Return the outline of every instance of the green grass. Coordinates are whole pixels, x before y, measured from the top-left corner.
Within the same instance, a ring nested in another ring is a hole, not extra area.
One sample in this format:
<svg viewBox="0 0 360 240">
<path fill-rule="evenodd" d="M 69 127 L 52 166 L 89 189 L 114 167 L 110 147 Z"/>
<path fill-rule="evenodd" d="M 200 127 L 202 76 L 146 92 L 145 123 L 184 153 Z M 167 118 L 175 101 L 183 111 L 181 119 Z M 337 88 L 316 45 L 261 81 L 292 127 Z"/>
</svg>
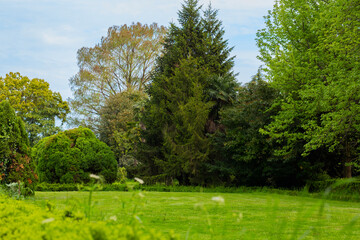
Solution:
<svg viewBox="0 0 360 240">
<path fill-rule="evenodd" d="M 158 192 L 93 192 L 90 221 L 113 219 L 115 215 L 118 222 L 127 224 L 133 221 L 139 221 L 146 226 L 166 232 L 173 230 L 180 235 L 181 239 L 307 239 L 360 239 L 360 223 L 356 220 L 360 214 L 360 203 L 316 199 L 307 197 L 282 195 L 263 193 L 192 193 Z M 28 200 L 44 207 L 49 201 L 57 207 L 55 208 L 85 211 L 88 202 L 89 192 L 37 192 L 35 198 Z M 211 200 L 216 196 L 221 196 L 225 200 L 224 204 Z"/>
</svg>

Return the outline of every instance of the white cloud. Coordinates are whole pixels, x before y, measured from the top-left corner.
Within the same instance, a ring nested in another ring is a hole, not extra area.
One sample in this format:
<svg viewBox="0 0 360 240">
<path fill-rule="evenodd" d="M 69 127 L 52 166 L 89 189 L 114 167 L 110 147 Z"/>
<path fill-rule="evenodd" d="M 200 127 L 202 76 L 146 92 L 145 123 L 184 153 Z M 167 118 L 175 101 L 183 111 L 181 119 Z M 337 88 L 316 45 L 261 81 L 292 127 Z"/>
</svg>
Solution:
<svg viewBox="0 0 360 240">
<path fill-rule="evenodd" d="M 72 43 L 73 41 L 71 38 L 64 36 L 57 35 L 57 34 L 51 31 L 50 32 L 46 32 L 42 33 L 42 39 L 44 42 L 44 43 L 52 45 L 68 45 Z"/>
<path fill-rule="evenodd" d="M 71 46 L 77 44 L 81 39 L 80 35 L 78 35 L 74 34 L 75 30 L 72 26 L 68 25 L 59 25 L 54 28 L 42 30 L 39 29 L 37 32 L 35 29 L 35 34 L 39 34 L 39 37 L 40 35 L 42 41 L 46 44 L 52 45 L 56 45 Z"/>
</svg>

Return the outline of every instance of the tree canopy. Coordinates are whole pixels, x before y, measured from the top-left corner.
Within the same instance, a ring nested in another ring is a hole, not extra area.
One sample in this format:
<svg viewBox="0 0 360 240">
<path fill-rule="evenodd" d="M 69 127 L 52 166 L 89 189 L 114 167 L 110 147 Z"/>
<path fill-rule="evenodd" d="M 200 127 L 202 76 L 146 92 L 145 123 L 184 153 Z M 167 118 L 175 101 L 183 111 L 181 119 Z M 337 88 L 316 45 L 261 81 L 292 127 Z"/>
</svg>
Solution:
<svg viewBox="0 0 360 240">
<path fill-rule="evenodd" d="M 343 176 L 351 177 L 351 165 L 356 164 L 358 154 L 360 122 L 359 115 L 359 80 L 360 70 L 359 66 L 360 46 L 360 14 L 358 1 L 337 0 L 331 1 L 283 0 L 275 4 L 274 8 L 266 18 L 266 28 L 258 32 L 258 43 L 261 52 L 260 58 L 267 66 L 267 75 L 272 85 L 282 94 L 278 102 L 282 110 L 274 117 L 274 121 L 264 128 L 263 133 L 268 134 L 284 146 L 277 153 L 284 156 L 300 150 L 304 156 L 324 147 L 330 152 L 337 152 L 341 158 L 338 162 L 344 166 Z"/>
<path fill-rule="evenodd" d="M 150 80 L 150 76 L 154 68 L 154 62 L 160 53 L 164 36 L 166 32 L 166 28 L 157 24 L 147 25 L 137 23 L 130 25 L 114 26 L 109 28 L 107 36 L 101 38 L 101 42 L 93 47 L 84 47 L 79 50 L 77 54 L 79 71 L 75 76 L 70 79 L 70 84 L 74 97 L 71 101 L 72 108 L 79 117 L 75 119 L 75 123 L 79 123 L 92 129 L 98 133 L 99 121 L 102 107 L 105 105 L 106 100 L 121 92 L 128 91 L 138 91 L 142 92 Z"/>
<path fill-rule="evenodd" d="M 25 124 L 25 128 L 29 135 L 30 144 L 31 146 L 38 142 L 42 138 L 54 134 L 60 130 L 60 127 L 56 126 L 56 121 L 58 118 L 63 124 L 66 120 L 66 116 L 70 112 L 67 101 L 63 101 L 61 96 L 59 93 L 51 91 L 47 82 L 42 79 L 36 79 L 38 78 L 30 79 L 25 76 L 21 76 L 20 73 L 13 73 L 11 72 L 4 77 L 0 77 L 0 101 L 7 100 L 14 109 L 18 116 L 21 117 Z"/>
</svg>

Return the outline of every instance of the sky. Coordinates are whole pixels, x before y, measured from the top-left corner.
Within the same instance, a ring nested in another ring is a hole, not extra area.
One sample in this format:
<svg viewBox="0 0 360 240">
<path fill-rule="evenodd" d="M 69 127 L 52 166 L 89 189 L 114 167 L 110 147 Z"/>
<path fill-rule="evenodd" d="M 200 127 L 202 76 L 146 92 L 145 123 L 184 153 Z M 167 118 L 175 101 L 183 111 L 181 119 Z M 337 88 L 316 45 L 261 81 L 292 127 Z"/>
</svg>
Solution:
<svg viewBox="0 0 360 240">
<path fill-rule="evenodd" d="M 50 89 L 61 94 L 64 100 L 73 97 L 68 80 L 78 72 L 77 59 L 77 50 L 83 47 L 94 47 L 107 33 L 108 28 L 115 25 L 119 26 L 139 22 L 143 24 L 157 23 L 168 27 L 170 22 L 177 23 L 177 13 L 181 8 L 182 0 L 48 0 L 0 0 L 0 76 L 4 77 L 8 72 L 18 72 L 22 75 L 31 78 L 40 78 L 50 83 Z M 258 68 L 262 63 L 256 58 L 258 51 L 255 39 L 257 30 L 265 27 L 263 18 L 271 8 L 276 0 L 211 0 L 212 7 L 219 10 L 219 18 L 223 23 L 225 31 L 225 37 L 228 41 L 230 47 L 234 47 L 232 54 L 236 56 L 234 71 L 238 73 L 237 80 L 241 83 L 245 83 L 251 80 L 251 76 L 255 74 Z M 210 2 L 209 0 L 199 0 L 204 10 Z"/>
</svg>

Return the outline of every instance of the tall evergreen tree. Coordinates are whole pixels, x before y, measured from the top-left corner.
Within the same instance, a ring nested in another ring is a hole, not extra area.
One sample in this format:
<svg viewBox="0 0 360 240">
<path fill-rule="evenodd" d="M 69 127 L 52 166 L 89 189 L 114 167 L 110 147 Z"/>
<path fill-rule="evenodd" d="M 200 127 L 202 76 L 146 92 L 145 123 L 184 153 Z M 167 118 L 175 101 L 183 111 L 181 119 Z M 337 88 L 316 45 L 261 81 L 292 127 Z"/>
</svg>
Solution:
<svg viewBox="0 0 360 240">
<path fill-rule="evenodd" d="M 235 82 L 234 75 L 231 71 L 233 64 L 233 58 L 229 57 L 231 49 L 227 47 L 227 41 L 223 40 L 224 31 L 220 21 L 216 19 L 217 11 L 209 7 L 204 14 L 204 18 L 201 17 L 201 9 L 198 5 L 198 0 L 186 0 L 178 13 L 180 26 L 171 24 L 164 46 L 163 55 L 158 59 L 156 70 L 152 77 L 152 82 L 148 90 L 150 98 L 145 110 L 143 119 L 146 129 L 143 133 L 144 141 L 141 147 L 139 158 L 146 170 L 143 174 L 163 176 L 166 181 L 176 178 L 182 183 L 206 184 L 206 180 L 199 169 L 203 169 L 202 165 L 208 160 L 210 142 L 206 135 L 206 126 L 209 118 L 214 119 L 222 103 L 231 102 L 231 96 L 234 91 Z"/>
<path fill-rule="evenodd" d="M 212 73 L 214 74 L 223 76 L 228 75 L 234 75 L 232 69 L 234 65 L 234 56 L 230 57 L 230 53 L 233 49 L 233 47 L 228 48 L 228 41 L 224 39 L 224 35 L 225 31 L 222 26 L 222 22 L 217 18 L 218 10 L 212 8 L 211 3 L 204 12 L 204 17 L 202 18 L 201 25 L 203 31 L 205 42 L 203 45 L 204 51 L 202 57 Z"/>
</svg>

